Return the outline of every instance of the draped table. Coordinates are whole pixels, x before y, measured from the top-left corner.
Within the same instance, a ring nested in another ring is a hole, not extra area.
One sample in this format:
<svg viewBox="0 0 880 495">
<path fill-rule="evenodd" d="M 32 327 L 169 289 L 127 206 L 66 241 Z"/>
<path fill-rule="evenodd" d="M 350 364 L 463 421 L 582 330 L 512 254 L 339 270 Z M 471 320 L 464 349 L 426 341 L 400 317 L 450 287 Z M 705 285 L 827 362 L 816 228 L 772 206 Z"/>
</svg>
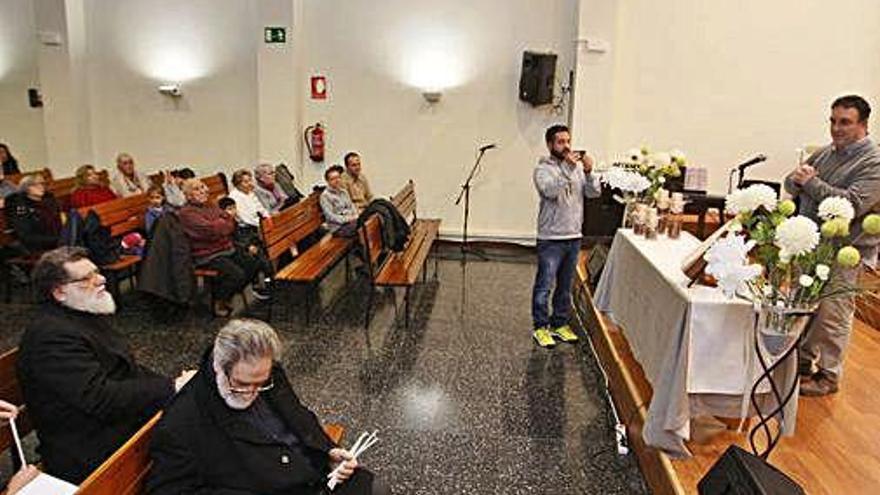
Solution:
<svg viewBox="0 0 880 495">
<path fill-rule="evenodd" d="M 637 236 L 629 229 L 620 229 L 616 234 L 594 297 L 596 308 L 620 327 L 654 391 L 642 433 L 647 444 L 660 449 L 675 457 L 690 456 L 684 442 L 690 438 L 690 419 L 703 414 L 732 418 L 743 417 L 753 413 L 745 404 L 752 385 L 760 373 L 754 349 L 754 313 L 751 303 L 738 299 L 729 299 L 717 288 L 702 286 L 688 287 L 689 281 L 681 269 L 682 261 L 699 246 L 700 241 L 685 231 L 675 240 L 662 237 L 652 240 Z M 786 407 L 783 434 L 793 435 L 796 418 L 797 398 L 796 394 Z M 796 362 L 788 360 L 774 379 L 785 384 L 796 378 Z M 758 392 L 766 392 L 770 387 L 764 387 Z"/>
</svg>

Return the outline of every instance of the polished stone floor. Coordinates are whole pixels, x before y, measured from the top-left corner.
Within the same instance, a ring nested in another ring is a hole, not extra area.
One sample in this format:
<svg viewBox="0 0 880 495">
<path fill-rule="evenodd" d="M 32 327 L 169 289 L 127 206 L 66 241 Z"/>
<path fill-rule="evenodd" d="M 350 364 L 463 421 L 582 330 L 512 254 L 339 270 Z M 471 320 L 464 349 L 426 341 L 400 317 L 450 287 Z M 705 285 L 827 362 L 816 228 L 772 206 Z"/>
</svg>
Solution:
<svg viewBox="0 0 880 495">
<path fill-rule="evenodd" d="M 387 480 L 396 494 L 633 494 L 648 493 L 633 456 L 618 456 L 609 410 L 600 387 L 600 375 L 586 344 L 562 345 L 553 350 L 537 349 L 530 337 L 530 291 L 534 270 L 531 254 L 515 253 L 493 261 L 473 261 L 464 265 L 453 259 L 440 260 L 437 280 L 430 279 L 415 291 L 411 327 L 404 328 L 402 293 L 375 291 L 375 315 L 368 330 L 363 327 L 363 313 L 370 287 L 362 278 L 345 284 L 343 269 L 333 275 L 323 295 L 322 315 L 306 327 L 302 291 L 294 288 L 281 291 L 272 323 L 285 340 L 284 364 L 301 399 L 325 421 L 344 424 L 348 433 L 343 443 L 353 441 L 360 431 L 378 429 L 381 441 L 360 460 Z M 120 312 L 114 317 L 117 328 L 127 336 L 140 361 L 168 374 L 193 366 L 223 320 L 210 318 L 201 310 L 178 315 L 160 314 L 133 294 L 123 296 Z M 14 346 L 32 307 L 21 302 L 4 305 L 0 350 Z M 248 315 L 265 319 L 265 307 L 251 305 Z"/>
</svg>

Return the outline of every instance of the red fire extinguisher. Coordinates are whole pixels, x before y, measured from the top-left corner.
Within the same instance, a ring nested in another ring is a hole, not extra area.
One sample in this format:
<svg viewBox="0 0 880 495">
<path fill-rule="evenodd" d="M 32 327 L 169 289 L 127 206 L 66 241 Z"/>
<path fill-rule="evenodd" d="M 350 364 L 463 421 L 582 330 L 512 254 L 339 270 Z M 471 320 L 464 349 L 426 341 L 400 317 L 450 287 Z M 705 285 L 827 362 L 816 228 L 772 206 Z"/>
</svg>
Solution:
<svg viewBox="0 0 880 495">
<path fill-rule="evenodd" d="M 307 127 L 304 133 L 304 138 L 309 154 L 310 160 L 317 162 L 324 162 L 325 144 L 325 130 L 319 122 L 315 124 Z"/>
</svg>

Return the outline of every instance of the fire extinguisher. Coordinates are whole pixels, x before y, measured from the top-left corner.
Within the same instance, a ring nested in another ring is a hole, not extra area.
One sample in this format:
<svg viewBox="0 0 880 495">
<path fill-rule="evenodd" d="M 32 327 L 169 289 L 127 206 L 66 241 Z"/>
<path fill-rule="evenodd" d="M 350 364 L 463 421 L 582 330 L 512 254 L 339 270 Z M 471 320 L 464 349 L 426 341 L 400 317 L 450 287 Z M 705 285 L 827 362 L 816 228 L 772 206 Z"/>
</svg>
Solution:
<svg viewBox="0 0 880 495">
<path fill-rule="evenodd" d="M 315 162 L 324 162 L 325 144 L 325 130 L 319 122 L 315 124 L 307 127 L 304 133 L 304 138 L 309 154 L 310 159 Z"/>
</svg>

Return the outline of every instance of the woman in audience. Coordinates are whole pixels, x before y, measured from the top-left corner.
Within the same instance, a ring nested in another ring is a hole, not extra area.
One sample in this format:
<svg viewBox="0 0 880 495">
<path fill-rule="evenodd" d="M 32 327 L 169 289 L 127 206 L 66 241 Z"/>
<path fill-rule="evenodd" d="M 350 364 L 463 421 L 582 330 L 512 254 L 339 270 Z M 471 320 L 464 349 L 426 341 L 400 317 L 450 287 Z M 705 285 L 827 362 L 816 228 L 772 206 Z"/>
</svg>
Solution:
<svg viewBox="0 0 880 495">
<path fill-rule="evenodd" d="M 13 193 L 17 190 L 17 186 L 10 181 L 5 178 L 5 174 L 0 167 L 0 208 L 4 208 L 5 198 Z"/>
<path fill-rule="evenodd" d="M 288 196 L 280 186 L 275 181 L 275 171 L 271 164 L 259 164 L 255 169 L 256 185 L 255 192 L 261 203 L 270 214 L 275 214 L 285 207 Z"/>
<path fill-rule="evenodd" d="M 220 274 L 213 279 L 214 311 L 218 316 L 229 316 L 232 310 L 231 299 L 234 294 L 241 291 L 254 277 L 258 267 L 255 261 L 242 256 L 234 247 L 232 236 L 235 229 L 235 219 L 217 206 L 209 203 L 209 192 L 207 186 L 198 179 L 187 179 L 182 188 L 188 202 L 178 211 L 181 227 L 189 240 L 194 266 L 215 270 Z"/>
<path fill-rule="evenodd" d="M 22 488 L 39 474 L 39 470 L 34 465 L 27 465 L 22 467 L 19 471 L 12 476 L 6 488 L 5 495 L 13 495 L 19 492 Z M 0 399 L 0 418 L 8 420 L 14 419 L 17 416 L 18 410 L 16 406 Z"/>
<path fill-rule="evenodd" d="M 58 205 L 52 194 L 46 191 L 45 178 L 40 174 L 23 177 L 19 185 L 19 191 L 7 197 L 5 211 L 8 223 L 13 229 L 23 248 L 29 252 L 34 253 L 56 248 L 59 242 L 62 224 Z"/>
<path fill-rule="evenodd" d="M 71 196 L 71 206 L 74 208 L 79 208 L 91 206 L 115 199 L 117 196 L 111 189 L 102 183 L 100 176 L 94 166 L 86 164 L 78 168 L 75 173 L 76 187 Z"/>
<path fill-rule="evenodd" d="M 0 143 L 0 163 L 2 163 L 2 170 L 5 175 L 19 174 L 20 172 L 17 160 L 14 157 L 6 144 Z"/>
<path fill-rule="evenodd" d="M 150 184 L 148 179 L 145 176 L 135 169 L 135 163 L 131 155 L 127 153 L 121 153 L 116 157 L 117 170 L 113 175 L 111 182 L 111 186 L 118 197 L 127 197 L 139 194 L 145 193 Z"/>
<path fill-rule="evenodd" d="M 258 228 L 260 227 L 260 219 L 270 215 L 268 210 L 259 199 L 254 191 L 256 186 L 251 172 L 244 169 L 240 169 L 233 173 L 232 179 L 233 188 L 228 196 L 234 200 L 236 208 L 236 216 L 239 223 Z"/>
</svg>

